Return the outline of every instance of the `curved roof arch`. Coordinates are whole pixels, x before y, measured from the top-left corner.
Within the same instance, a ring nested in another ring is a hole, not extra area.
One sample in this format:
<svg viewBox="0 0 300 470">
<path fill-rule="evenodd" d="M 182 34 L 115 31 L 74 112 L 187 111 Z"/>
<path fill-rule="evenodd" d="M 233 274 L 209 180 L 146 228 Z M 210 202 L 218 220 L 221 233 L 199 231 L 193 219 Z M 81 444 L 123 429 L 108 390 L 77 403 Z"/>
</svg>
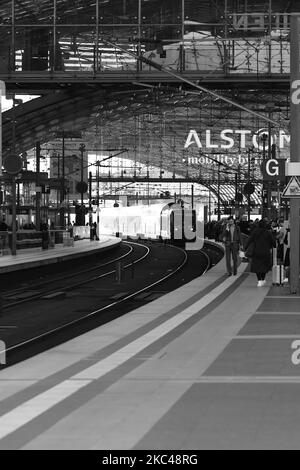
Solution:
<svg viewBox="0 0 300 470">
<path fill-rule="evenodd" d="M 213 192 L 218 193 L 214 186 L 217 176 L 214 151 L 207 154 L 211 164 L 201 165 L 187 165 L 187 156 L 199 156 L 199 150 L 194 148 L 189 153 L 183 149 L 189 129 L 201 127 L 211 128 L 217 139 L 222 129 L 236 126 L 237 122 L 255 130 L 258 123 L 234 108 L 229 106 L 225 109 L 210 96 L 200 92 L 198 93 L 169 86 L 165 87 L 140 88 L 135 85 L 128 86 L 124 85 L 116 88 L 91 86 L 71 88 L 66 90 L 48 94 L 3 113 L 3 157 L 9 156 L 12 150 L 12 123 L 15 119 L 16 129 L 16 152 L 20 154 L 34 147 L 37 141 L 44 143 L 55 139 L 58 131 L 82 131 L 85 142 L 90 142 L 91 148 L 111 148 L 116 146 L 129 149 L 126 157 L 148 165 L 152 165 L 183 176 L 187 174 L 204 186 L 211 187 Z M 229 169 L 224 166 L 221 170 L 221 182 L 220 195 L 223 201 L 233 200 L 236 191 L 235 184 L 236 168 Z M 244 98 L 253 105 L 257 105 L 252 93 L 244 92 Z M 254 199 L 259 199 L 258 193 Z M 238 94 L 234 93 L 236 99 Z"/>
</svg>

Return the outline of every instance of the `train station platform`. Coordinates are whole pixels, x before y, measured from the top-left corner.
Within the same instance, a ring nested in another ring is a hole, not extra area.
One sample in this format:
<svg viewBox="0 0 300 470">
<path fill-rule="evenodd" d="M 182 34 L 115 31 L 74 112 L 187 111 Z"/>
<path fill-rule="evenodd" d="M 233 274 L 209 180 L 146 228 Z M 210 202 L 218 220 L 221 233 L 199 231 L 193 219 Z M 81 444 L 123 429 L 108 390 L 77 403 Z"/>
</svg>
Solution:
<svg viewBox="0 0 300 470">
<path fill-rule="evenodd" d="M 224 260 L 204 276 L 159 299 L 82 336 L 0 372 L 0 449 L 69 449 L 116 450 L 285 449 L 300 449 L 300 367 L 295 360 L 294 340 L 300 340 L 300 297 L 289 295 L 287 288 L 272 287 L 270 277 L 267 287 L 257 288 L 256 277 L 248 272 L 248 265 L 242 264 L 236 277 L 227 277 Z"/>
<path fill-rule="evenodd" d="M 18 250 L 16 256 L 9 255 L 1 256 L 0 259 L 0 274 L 34 268 L 42 266 L 71 260 L 103 251 L 103 252 L 121 244 L 121 239 L 107 236 L 102 236 L 100 241 L 80 240 L 75 242 L 73 246 L 64 246 L 61 244 L 47 250 L 43 250 L 40 248 L 33 248 Z"/>
</svg>

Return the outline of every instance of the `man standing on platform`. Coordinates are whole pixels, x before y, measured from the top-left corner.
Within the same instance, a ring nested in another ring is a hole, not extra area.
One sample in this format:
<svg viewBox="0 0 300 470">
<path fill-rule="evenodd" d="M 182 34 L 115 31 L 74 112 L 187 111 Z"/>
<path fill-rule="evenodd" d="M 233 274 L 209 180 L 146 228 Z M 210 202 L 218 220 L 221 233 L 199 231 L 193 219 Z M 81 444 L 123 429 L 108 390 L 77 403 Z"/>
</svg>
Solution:
<svg viewBox="0 0 300 470">
<path fill-rule="evenodd" d="M 3 230 L 3 232 L 8 230 L 8 227 L 6 223 L 5 222 L 4 218 L 3 218 L 1 219 L 0 220 L 0 232 L 2 232 Z"/>
<path fill-rule="evenodd" d="M 229 217 L 222 234 L 222 240 L 225 244 L 226 258 L 227 270 L 229 276 L 237 275 L 238 254 L 241 246 L 242 246 L 242 240 L 240 228 L 236 226 L 235 222 L 233 217 Z M 231 258 L 233 261 L 233 269 L 232 265 Z"/>
<path fill-rule="evenodd" d="M 44 222 L 42 222 L 40 226 L 40 230 L 42 233 L 42 248 L 43 250 L 47 250 L 49 247 L 49 239 L 48 224 L 45 220 Z"/>
</svg>

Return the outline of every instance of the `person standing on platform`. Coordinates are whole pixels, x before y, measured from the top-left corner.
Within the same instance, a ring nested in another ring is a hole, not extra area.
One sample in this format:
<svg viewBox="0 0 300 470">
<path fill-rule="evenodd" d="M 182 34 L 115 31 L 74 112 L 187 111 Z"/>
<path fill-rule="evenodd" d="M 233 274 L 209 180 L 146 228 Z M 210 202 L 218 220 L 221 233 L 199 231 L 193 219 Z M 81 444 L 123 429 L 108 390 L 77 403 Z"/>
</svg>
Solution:
<svg viewBox="0 0 300 470">
<path fill-rule="evenodd" d="M 70 237 L 73 238 L 73 226 L 70 222 L 70 224 L 68 224 L 68 230 L 70 234 Z"/>
<path fill-rule="evenodd" d="M 5 249 L 6 235 L 7 234 L 0 233 L 0 254 L 2 257 L 4 252 L 3 250 Z M 3 218 L 1 221 L 0 219 L 0 232 L 6 232 L 8 231 L 8 227 Z"/>
<path fill-rule="evenodd" d="M 276 248 L 276 239 L 275 237 L 268 228 L 268 222 L 265 220 L 261 220 L 259 223 L 258 228 L 254 230 L 250 237 L 247 241 L 245 247 L 245 252 L 252 243 L 253 245 L 253 255 L 251 265 L 251 272 L 257 274 L 258 283 L 258 287 L 264 287 L 266 284 L 266 275 L 272 268 L 272 248 Z"/>
<path fill-rule="evenodd" d="M 94 241 L 94 240 L 99 241 L 99 239 L 97 233 L 97 224 L 95 221 L 92 225 L 91 230 L 91 240 Z"/>
<path fill-rule="evenodd" d="M 284 241 L 284 243 L 286 247 L 286 251 L 284 259 L 284 265 L 286 276 L 286 277 L 284 281 L 285 283 L 289 282 L 290 278 L 290 223 L 287 229 Z"/>
<path fill-rule="evenodd" d="M 235 222 L 233 217 L 229 217 L 227 223 L 224 228 L 222 235 L 222 240 L 225 245 L 226 257 L 226 262 L 227 266 L 228 276 L 237 275 L 238 255 L 239 251 L 242 246 L 242 240 L 240 228 L 236 226 Z M 233 262 L 233 268 L 232 265 L 232 260 Z"/>
<path fill-rule="evenodd" d="M 43 250 L 47 250 L 49 247 L 49 237 L 48 226 L 47 222 L 43 221 L 45 222 L 41 223 L 40 230 L 42 234 L 42 248 Z"/>
<path fill-rule="evenodd" d="M 282 264 L 284 260 L 284 242 L 286 234 L 286 230 L 284 226 L 284 222 L 281 220 L 280 220 L 278 225 L 278 229 L 276 237 L 277 239 L 277 255 L 278 259 Z"/>
<path fill-rule="evenodd" d="M 8 227 L 3 218 L 1 221 L 0 219 L 0 231 L 6 232 L 8 229 Z"/>
</svg>

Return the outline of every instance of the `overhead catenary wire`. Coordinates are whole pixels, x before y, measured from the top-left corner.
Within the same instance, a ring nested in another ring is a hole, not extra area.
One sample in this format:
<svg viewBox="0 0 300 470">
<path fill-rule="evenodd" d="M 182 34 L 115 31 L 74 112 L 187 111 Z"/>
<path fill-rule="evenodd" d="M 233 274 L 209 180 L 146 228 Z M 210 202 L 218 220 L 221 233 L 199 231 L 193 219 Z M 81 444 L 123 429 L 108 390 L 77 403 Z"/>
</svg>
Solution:
<svg viewBox="0 0 300 470">
<path fill-rule="evenodd" d="M 236 102 L 216 92 L 196 83 L 169 69 L 163 66 L 152 60 L 136 54 L 129 50 L 124 49 L 123 47 L 106 39 L 102 38 L 102 41 L 108 44 L 108 45 L 117 47 L 121 51 L 145 63 L 150 66 L 171 76 L 174 78 L 191 86 L 214 97 L 219 100 L 223 101 L 230 105 L 240 109 L 261 119 L 278 127 L 279 123 L 276 121 L 266 116 Z"/>
</svg>

